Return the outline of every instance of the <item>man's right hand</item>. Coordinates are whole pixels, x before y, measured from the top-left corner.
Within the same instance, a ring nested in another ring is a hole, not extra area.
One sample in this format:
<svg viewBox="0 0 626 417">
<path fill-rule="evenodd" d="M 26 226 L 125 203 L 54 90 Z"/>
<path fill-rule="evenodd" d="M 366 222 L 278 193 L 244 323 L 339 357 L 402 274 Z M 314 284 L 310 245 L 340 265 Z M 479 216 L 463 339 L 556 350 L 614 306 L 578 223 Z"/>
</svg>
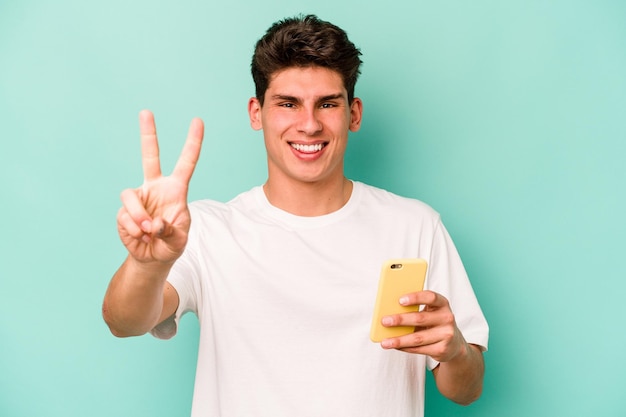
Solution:
<svg viewBox="0 0 626 417">
<path fill-rule="evenodd" d="M 118 232 L 122 241 L 132 258 L 141 263 L 155 262 L 169 264 L 173 263 L 182 253 L 186 245 L 191 220 L 187 203 L 188 186 L 199 157 L 202 143 L 204 127 L 202 120 L 198 118 L 192 120 L 185 145 L 171 175 L 166 177 L 161 174 L 159 151 L 154 116 L 150 111 L 144 110 L 139 115 L 144 183 L 140 188 L 124 190 L 121 194 L 122 206 L 117 215 Z"/>
</svg>

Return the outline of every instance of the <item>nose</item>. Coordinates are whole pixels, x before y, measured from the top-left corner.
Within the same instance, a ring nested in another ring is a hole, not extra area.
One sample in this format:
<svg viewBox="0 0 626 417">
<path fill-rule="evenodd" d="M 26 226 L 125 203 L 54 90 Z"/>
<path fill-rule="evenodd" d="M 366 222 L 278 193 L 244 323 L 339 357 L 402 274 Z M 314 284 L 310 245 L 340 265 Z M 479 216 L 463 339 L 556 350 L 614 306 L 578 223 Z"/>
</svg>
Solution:
<svg viewBox="0 0 626 417">
<path fill-rule="evenodd" d="M 297 127 L 299 131 L 305 134 L 310 136 L 314 135 L 318 133 L 324 128 L 319 118 L 317 113 L 317 109 L 313 108 L 311 109 L 305 108 L 300 111 L 298 123 Z"/>
</svg>

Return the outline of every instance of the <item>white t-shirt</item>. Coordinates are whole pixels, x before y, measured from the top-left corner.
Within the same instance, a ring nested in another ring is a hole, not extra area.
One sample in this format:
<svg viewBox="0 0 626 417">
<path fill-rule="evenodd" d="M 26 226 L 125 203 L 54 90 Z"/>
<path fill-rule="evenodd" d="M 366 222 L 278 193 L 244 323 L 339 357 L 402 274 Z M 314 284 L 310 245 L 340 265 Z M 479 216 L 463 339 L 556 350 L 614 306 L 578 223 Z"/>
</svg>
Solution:
<svg viewBox="0 0 626 417">
<path fill-rule="evenodd" d="M 256 187 L 227 203 L 204 200 L 190 204 L 192 223 L 187 248 L 167 278 L 179 293 L 180 303 L 176 316 L 153 329 L 153 335 L 162 338 L 173 337 L 182 314 L 191 311 L 199 315 L 200 341 L 192 413 L 193 417 L 226 417 L 263 416 L 280 417 L 377 416 L 394 417 L 423 416 L 425 369 L 438 365 L 432 358 L 383 348 L 369 340 L 369 331 L 381 265 L 389 258 L 425 258 L 428 263 L 426 288 L 437 292 L 449 299 L 457 324 L 467 341 L 487 348 L 488 327 L 456 250 L 437 213 L 422 202 L 402 197 L 355 181 L 351 198 L 341 210 L 319 217 L 298 217 L 269 204 L 261 187 Z"/>
</svg>

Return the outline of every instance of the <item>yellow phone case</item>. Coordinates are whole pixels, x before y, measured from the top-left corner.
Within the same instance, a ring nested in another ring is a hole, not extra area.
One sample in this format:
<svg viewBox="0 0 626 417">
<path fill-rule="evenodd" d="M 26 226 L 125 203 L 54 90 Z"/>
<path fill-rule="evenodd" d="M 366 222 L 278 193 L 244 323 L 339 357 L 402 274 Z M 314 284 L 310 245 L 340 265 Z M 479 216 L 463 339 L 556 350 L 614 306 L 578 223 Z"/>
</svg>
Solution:
<svg viewBox="0 0 626 417">
<path fill-rule="evenodd" d="M 379 342 L 387 338 L 396 337 L 412 333 L 415 327 L 407 326 L 385 327 L 381 324 L 382 317 L 387 315 L 414 311 L 418 311 L 419 306 L 403 306 L 399 304 L 399 298 L 406 294 L 423 290 L 427 267 L 427 261 L 417 258 L 408 258 L 404 259 L 393 259 L 386 261 L 382 267 L 370 333 L 370 339 L 374 342 Z"/>
</svg>

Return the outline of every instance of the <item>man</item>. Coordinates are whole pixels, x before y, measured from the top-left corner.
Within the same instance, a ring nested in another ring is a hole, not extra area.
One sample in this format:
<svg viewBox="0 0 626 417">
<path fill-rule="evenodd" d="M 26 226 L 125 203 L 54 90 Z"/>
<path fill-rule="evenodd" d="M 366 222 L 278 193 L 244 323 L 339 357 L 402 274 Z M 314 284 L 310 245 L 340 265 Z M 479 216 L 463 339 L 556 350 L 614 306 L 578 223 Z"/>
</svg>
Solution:
<svg viewBox="0 0 626 417">
<path fill-rule="evenodd" d="M 312 15 L 276 22 L 257 44 L 251 66 L 257 94 L 247 103 L 251 126 L 264 132 L 269 174 L 264 185 L 245 192 L 226 204 L 208 200 L 187 204 L 187 187 L 199 156 L 203 134 L 203 121 L 194 118 L 180 158 L 171 176 L 161 176 L 154 118 L 147 110 L 140 113 L 144 183 L 139 189 L 123 191 L 118 220 L 119 235 L 130 254 L 112 279 L 103 304 L 103 316 L 115 336 L 133 336 L 149 332 L 163 339 L 175 335 L 181 315 L 192 310 L 200 319 L 200 341 L 192 416 L 422 416 L 426 368 L 432 369 L 440 393 L 461 404 L 469 404 L 481 395 L 484 368 L 482 352 L 487 347 L 488 329 L 461 262 L 437 213 L 425 204 L 347 179 L 344 175 L 344 155 L 349 133 L 360 130 L 363 102 L 353 94 L 360 67 L 360 53 L 341 29 Z M 379 347 L 367 338 L 380 267 L 387 258 L 419 258 L 429 261 L 426 290 L 405 295 L 398 302 L 405 305 L 424 305 L 423 311 L 383 317 L 383 325 L 416 327 L 411 335 L 384 340 Z"/>
</svg>

